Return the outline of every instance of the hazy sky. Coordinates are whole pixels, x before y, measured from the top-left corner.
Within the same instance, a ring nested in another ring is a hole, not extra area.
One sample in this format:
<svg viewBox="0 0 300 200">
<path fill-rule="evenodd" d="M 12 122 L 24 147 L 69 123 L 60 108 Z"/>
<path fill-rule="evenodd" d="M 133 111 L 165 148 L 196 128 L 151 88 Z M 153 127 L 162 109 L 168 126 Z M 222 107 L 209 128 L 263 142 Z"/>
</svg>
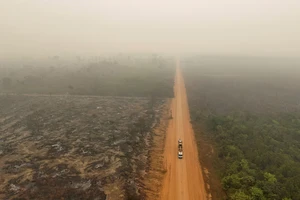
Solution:
<svg viewBox="0 0 300 200">
<path fill-rule="evenodd" d="M 84 54 L 98 54 L 104 52 L 194 52 L 208 54 L 239 54 L 262 55 L 284 55 L 300 56 L 300 0 L 0 0 L 0 55 L 5 56 L 35 55 Z"/>
</svg>

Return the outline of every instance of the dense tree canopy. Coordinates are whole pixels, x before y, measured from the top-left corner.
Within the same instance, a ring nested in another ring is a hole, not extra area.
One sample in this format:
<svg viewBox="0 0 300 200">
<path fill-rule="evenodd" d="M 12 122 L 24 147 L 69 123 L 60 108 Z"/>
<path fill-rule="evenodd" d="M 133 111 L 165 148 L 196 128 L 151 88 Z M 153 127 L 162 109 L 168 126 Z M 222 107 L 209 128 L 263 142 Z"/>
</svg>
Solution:
<svg viewBox="0 0 300 200">
<path fill-rule="evenodd" d="M 222 162 L 222 184 L 231 199 L 249 199 L 253 200 L 274 199 L 300 199 L 300 130 L 300 114 L 296 113 L 290 114 L 281 114 L 274 116 L 251 115 L 242 112 L 230 115 L 210 117 L 207 122 L 212 134 L 211 137 L 217 141 L 219 152 L 218 157 Z"/>
<path fill-rule="evenodd" d="M 197 140 L 202 146 L 198 145 L 200 158 L 204 167 L 209 168 L 211 174 L 209 178 L 214 200 L 222 199 L 225 195 L 219 196 L 221 187 L 225 190 L 228 199 L 275 200 L 300 200 L 300 103 L 299 59 L 224 56 L 195 56 L 185 59 L 182 63 L 187 91 L 191 117 Z M 201 155 L 205 149 L 205 145 L 208 146 L 205 154 Z M 214 183 L 219 184 L 220 180 L 222 184 L 216 188 Z M 215 150 L 212 154 L 210 149 Z"/>
</svg>

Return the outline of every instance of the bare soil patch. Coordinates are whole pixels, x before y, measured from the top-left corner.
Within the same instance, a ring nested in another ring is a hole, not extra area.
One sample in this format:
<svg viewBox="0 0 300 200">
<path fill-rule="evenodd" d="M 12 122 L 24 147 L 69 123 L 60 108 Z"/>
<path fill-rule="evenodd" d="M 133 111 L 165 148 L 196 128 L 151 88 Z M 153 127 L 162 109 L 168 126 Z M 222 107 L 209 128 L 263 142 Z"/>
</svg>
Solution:
<svg viewBox="0 0 300 200">
<path fill-rule="evenodd" d="M 164 150 L 165 138 L 168 125 L 170 117 L 170 110 L 169 112 L 170 104 L 170 99 L 165 105 L 163 109 L 163 112 L 161 116 L 160 122 L 154 129 L 154 133 L 152 138 L 152 142 L 153 146 L 150 148 L 148 160 L 149 160 L 149 166 L 146 168 L 145 173 L 147 173 L 145 176 L 144 182 L 145 186 L 145 191 L 146 199 L 152 200 L 156 200 L 160 198 L 160 194 L 162 187 L 163 179 L 165 172 L 163 164 L 164 160 Z"/>
</svg>

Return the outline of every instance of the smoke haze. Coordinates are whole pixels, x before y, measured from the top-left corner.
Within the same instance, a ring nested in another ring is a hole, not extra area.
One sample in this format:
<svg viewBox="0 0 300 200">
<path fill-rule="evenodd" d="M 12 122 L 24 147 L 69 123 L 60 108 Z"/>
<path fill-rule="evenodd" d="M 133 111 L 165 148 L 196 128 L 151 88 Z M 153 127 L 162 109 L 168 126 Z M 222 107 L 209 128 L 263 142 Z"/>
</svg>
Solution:
<svg viewBox="0 0 300 200">
<path fill-rule="evenodd" d="M 298 56 L 300 52 L 300 0 L 221 0 L 199 1 L 185 0 L 111 0 L 107 1 L 101 0 L 1 0 L 0 5 L 0 55 L 5 57 L 24 56 L 38 56 L 64 54 L 71 54 L 92 55 L 110 52 L 148 52 L 181 53 L 222 54 L 277 56 Z"/>
</svg>

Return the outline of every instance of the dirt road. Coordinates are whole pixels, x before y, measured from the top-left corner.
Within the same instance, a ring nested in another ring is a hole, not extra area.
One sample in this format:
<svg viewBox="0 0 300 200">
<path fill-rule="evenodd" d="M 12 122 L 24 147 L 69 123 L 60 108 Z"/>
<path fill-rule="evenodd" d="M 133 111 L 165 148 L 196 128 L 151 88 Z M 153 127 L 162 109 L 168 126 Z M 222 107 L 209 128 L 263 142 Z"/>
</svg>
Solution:
<svg viewBox="0 0 300 200">
<path fill-rule="evenodd" d="M 207 199 L 206 196 L 205 185 L 198 157 L 198 153 L 193 130 L 190 122 L 190 118 L 185 87 L 183 78 L 179 66 L 181 62 L 177 61 L 176 72 L 175 85 L 174 89 L 175 97 L 172 101 L 172 105 L 171 106 L 173 119 L 170 121 L 166 138 L 165 150 L 164 154 L 165 157 L 164 164 L 167 171 L 164 180 L 161 196 L 161 200 L 202 200 Z M 177 155 L 178 151 L 177 146 L 179 137 L 183 142 L 183 159 L 178 159 Z"/>
</svg>

